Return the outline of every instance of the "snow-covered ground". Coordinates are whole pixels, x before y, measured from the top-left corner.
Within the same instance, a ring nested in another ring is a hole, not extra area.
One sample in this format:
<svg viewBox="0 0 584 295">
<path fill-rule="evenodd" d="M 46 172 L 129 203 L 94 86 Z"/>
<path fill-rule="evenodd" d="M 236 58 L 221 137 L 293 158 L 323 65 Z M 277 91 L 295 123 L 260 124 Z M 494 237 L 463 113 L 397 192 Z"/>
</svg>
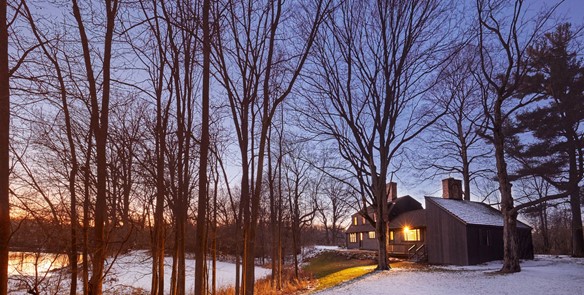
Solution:
<svg viewBox="0 0 584 295">
<path fill-rule="evenodd" d="M 497 274 L 493 273 L 501 268 L 502 262 L 498 261 L 476 266 L 432 266 L 425 269 L 395 268 L 387 272 L 375 273 L 337 287 L 317 293 L 321 295 L 356 294 L 365 294 L 369 295 L 382 294 L 433 294 L 437 295 L 444 294 L 508 294 L 513 295 L 530 294 L 584 294 L 584 259 L 571 258 L 566 256 L 542 256 L 538 255 L 535 260 L 522 262 L 522 272 L 512 274 Z"/>
<path fill-rule="evenodd" d="M 151 258 L 147 252 L 143 251 L 135 251 L 128 254 L 119 256 L 111 266 L 112 260 L 106 261 L 106 267 L 109 271 L 105 279 L 103 288 L 105 294 L 125 294 L 139 288 L 149 292 L 151 286 L 152 262 Z M 235 283 L 235 264 L 217 261 L 217 288 L 226 287 Z M 53 271 L 48 274 L 42 285 L 45 290 L 48 294 L 58 286 L 62 290 L 68 290 L 69 282 L 67 282 L 68 275 L 63 276 L 61 272 Z M 26 294 L 26 290 L 18 290 L 27 282 L 32 283 L 35 279 L 31 277 L 15 276 L 11 276 L 11 294 Z M 191 259 L 186 259 L 186 289 L 188 293 L 194 289 L 194 270 L 195 262 Z M 165 290 L 168 290 L 170 282 L 172 258 L 168 257 L 165 260 Z M 256 267 L 255 271 L 256 275 L 256 279 L 266 276 L 270 271 L 264 268 Z"/>
</svg>

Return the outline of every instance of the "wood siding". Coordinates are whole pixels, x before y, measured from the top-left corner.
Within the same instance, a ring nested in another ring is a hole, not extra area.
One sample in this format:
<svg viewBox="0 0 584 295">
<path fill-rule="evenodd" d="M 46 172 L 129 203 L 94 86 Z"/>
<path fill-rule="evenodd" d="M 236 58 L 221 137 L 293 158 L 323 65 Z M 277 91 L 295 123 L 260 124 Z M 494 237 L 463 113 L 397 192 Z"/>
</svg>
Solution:
<svg viewBox="0 0 584 295">
<path fill-rule="evenodd" d="M 503 226 L 479 225 L 467 224 L 457 217 L 453 215 L 427 198 L 426 201 L 426 218 L 427 224 L 426 243 L 426 247 L 428 255 L 428 263 L 435 264 L 473 265 L 490 261 L 503 259 Z M 531 228 L 523 225 L 516 230 L 518 231 L 519 253 L 521 259 L 533 259 L 533 248 L 531 232 Z"/>
<path fill-rule="evenodd" d="M 467 248 L 468 254 L 468 264 L 473 265 L 495 260 L 499 260 L 503 259 L 503 231 L 502 227 L 478 225 L 467 225 L 467 240 L 468 244 Z"/>
<path fill-rule="evenodd" d="M 459 220 L 433 203 L 426 201 L 426 218 L 427 224 L 426 243 L 426 247 L 428 255 L 428 262 L 432 264 L 444 264 L 465 265 L 469 265 L 468 256 L 467 239 L 466 226 Z"/>
</svg>

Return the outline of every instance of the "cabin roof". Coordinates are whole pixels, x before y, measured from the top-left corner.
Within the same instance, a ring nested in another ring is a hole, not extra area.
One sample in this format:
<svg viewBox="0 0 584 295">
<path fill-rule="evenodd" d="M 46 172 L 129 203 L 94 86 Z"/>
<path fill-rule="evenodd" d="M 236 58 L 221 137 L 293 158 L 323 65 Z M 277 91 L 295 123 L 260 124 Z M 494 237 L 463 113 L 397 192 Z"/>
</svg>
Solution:
<svg viewBox="0 0 584 295">
<path fill-rule="evenodd" d="M 418 209 L 401 214 L 394 219 L 390 220 L 389 229 L 400 229 L 406 226 L 413 228 L 417 228 L 426 227 L 426 218 L 425 209 Z"/>
<path fill-rule="evenodd" d="M 425 197 L 426 201 L 430 201 L 446 211 L 461 221 L 466 224 L 494 226 L 503 226 L 504 221 L 501 212 L 486 204 L 479 202 L 431 197 Z M 517 225 L 518 228 L 531 228 L 518 220 Z"/>
<path fill-rule="evenodd" d="M 352 223 L 346 231 L 346 233 L 364 232 L 375 231 L 375 228 L 371 225 L 369 223 L 365 224 L 353 225 Z"/>
</svg>

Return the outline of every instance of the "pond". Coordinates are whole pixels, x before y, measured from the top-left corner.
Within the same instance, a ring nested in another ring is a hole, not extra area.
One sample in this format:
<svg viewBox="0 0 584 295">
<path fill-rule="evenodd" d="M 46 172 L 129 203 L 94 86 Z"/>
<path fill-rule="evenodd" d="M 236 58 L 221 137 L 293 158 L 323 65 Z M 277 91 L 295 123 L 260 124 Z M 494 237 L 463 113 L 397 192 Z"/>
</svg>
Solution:
<svg viewBox="0 0 584 295">
<path fill-rule="evenodd" d="M 8 270 L 9 276 L 42 276 L 49 271 L 59 269 L 69 265 L 69 258 L 67 254 L 44 253 L 40 252 L 37 253 L 33 252 L 9 252 L 9 263 Z"/>
</svg>

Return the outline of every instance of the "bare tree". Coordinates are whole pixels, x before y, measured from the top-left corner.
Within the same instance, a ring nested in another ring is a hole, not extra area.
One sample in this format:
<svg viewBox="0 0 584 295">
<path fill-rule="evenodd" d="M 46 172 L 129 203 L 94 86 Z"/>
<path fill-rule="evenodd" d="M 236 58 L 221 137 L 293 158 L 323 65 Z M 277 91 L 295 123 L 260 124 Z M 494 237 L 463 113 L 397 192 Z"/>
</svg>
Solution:
<svg viewBox="0 0 584 295">
<path fill-rule="evenodd" d="M 288 208 L 290 217 L 292 241 L 292 252 L 294 264 L 295 278 L 299 279 L 299 266 L 298 255 L 301 251 L 301 232 L 304 227 L 312 224 L 312 222 L 318 209 L 316 200 L 321 189 L 322 183 L 323 175 L 315 175 L 308 153 L 308 145 L 300 143 L 287 143 L 287 149 L 286 156 L 283 161 L 284 177 L 285 187 L 287 195 Z"/>
<path fill-rule="evenodd" d="M 483 104 L 485 115 L 487 119 L 487 136 L 493 144 L 496 162 L 497 178 L 501 201 L 501 209 L 504 219 L 504 262 L 500 272 L 520 272 L 517 235 L 517 216 L 519 207 L 514 205 L 505 149 L 507 138 L 503 128 L 514 112 L 533 101 L 533 96 L 525 97 L 514 100 L 518 89 L 527 74 L 526 50 L 543 30 L 544 26 L 557 5 L 536 19 L 531 21 L 524 19 L 522 0 L 512 1 L 512 8 L 508 7 L 509 1 L 501 0 L 476 0 L 476 8 L 478 13 L 479 33 L 478 40 L 481 74 L 480 78 L 483 95 Z M 509 10 L 513 11 L 511 15 L 505 18 Z"/>
<path fill-rule="evenodd" d="M 164 213 L 165 201 L 168 195 L 168 186 L 165 180 L 166 172 L 167 137 L 169 132 L 169 120 L 172 98 L 169 90 L 167 69 L 169 61 L 168 54 L 169 32 L 165 29 L 169 22 L 164 21 L 162 9 L 164 2 L 152 1 L 139 1 L 140 6 L 146 26 L 147 38 L 142 39 L 129 36 L 128 40 L 148 73 L 151 92 L 144 89 L 144 93 L 155 100 L 155 117 L 151 133 L 154 140 L 154 148 L 153 155 L 146 153 L 144 161 L 145 170 L 149 172 L 147 178 L 151 178 L 155 188 L 153 209 L 154 213 L 154 220 L 152 243 L 152 272 L 151 295 L 164 295 L 164 264 L 166 236 Z M 138 18 L 138 23 L 142 23 L 142 18 Z M 149 146 L 144 148 L 148 150 Z"/>
<path fill-rule="evenodd" d="M 106 21 L 105 26 L 105 33 L 103 41 L 103 55 L 100 70 L 102 74 L 101 85 L 98 85 L 95 74 L 95 62 L 92 47 L 92 42 L 88 36 L 85 27 L 85 23 L 77 0 L 72 0 L 72 7 L 83 50 L 83 54 L 91 104 L 91 127 L 94 131 L 95 140 L 97 171 L 97 190 L 94 223 L 95 228 L 94 235 L 94 244 L 91 281 L 89 283 L 89 295 L 101 295 L 104 269 L 104 262 L 107 254 L 106 250 L 107 246 L 105 234 L 106 205 L 107 197 L 107 161 L 106 154 L 109 119 L 109 103 L 110 99 L 112 44 L 116 20 L 119 8 L 119 0 L 106 0 L 104 5 Z M 98 96 L 98 89 L 101 89 L 101 100 Z"/>
<path fill-rule="evenodd" d="M 307 82 L 310 86 L 307 108 L 304 112 L 309 118 L 307 129 L 326 140 L 332 140 L 337 146 L 341 156 L 350 167 L 347 171 L 358 183 L 354 190 L 360 192 L 362 209 L 372 205 L 376 209 L 377 221 L 367 215 L 363 215 L 375 227 L 378 244 L 378 270 L 389 270 L 386 247 L 387 237 L 387 211 L 386 182 L 391 165 L 395 165 L 404 145 L 437 120 L 441 114 L 435 114 L 437 108 L 422 98 L 434 84 L 433 76 L 445 60 L 444 56 L 449 46 L 447 30 L 447 21 L 446 7 L 438 1 L 424 1 L 418 2 L 398 1 L 355 2 L 347 1 L 340 3 L 336 13 L 330 15 L 326 23 L 327 30 L 318 38 L 314 60 L 315 65 L 308 73 Z M 443 38 L 429 38 L 438 35 Z"/>
<path fill-rule="evenodd" d="M 244 295 L 253 294 L 255 281 L 254 273 L 256 229 L 259 218 L 259 209 L 268 131 L 276 109 L 290 93 L 305 63 L 323 17 L 329 8 L 330 0 L 319 0 L 301 4 L 285 3 L 279 0 L 253 2 L 225 1 L 217 11 L 215 18 L 217 37 L 214 59 L 218 72 L 218 80 L 222 85 L 230 102 L 232 117 L 237 135 L 242 167 L 240 205 L 242 209 L 243 239 L 244 243 L 242 288 Z M 277 88 L 272 87 L 277 82 Z"/>
<path fill-rule="evenodd" d="M 9 41 L 10 43 L 9 35 L 17 36 L 14 33 L 10 35 L 8 31 L 17 19 L 17 14 L 8 19 L 8 4 L 6 0 L 0 0 L 0 118 L 0 220 L 0 295 L 7 294 L 8 274 L 8 250 L 11 233 L 10 214 L 10 189 L 9 185 L 10 167 L 10 112 L 11 108 L 10 97 L 10 79 L 15 73 L 26 59 L 27 55 L 35 49 L 39 45 L 35 45 L 29 48 L 25 48 L 21 51 L 17 51 L 21 56 L 11 61 L 15 64 L 10 68 Z"/>
<path fill-rule="evenodd" d="M 466 45 L 453 56 L 453 61 L 446 66 L 433 94 L 436 98 L 436 103 L 442 107 L 448 108 L 447 114 L 439 119 L 428 131 L 428 140 L 421 143 L 431 149 L 432 156 L 422 162 L 422 169 L 431 171 L 435 174 L 447 174 L 456 173 L 462 176 L 465 200 L 471 200 L 471 183 L 478 177 L 484 177 L 493 170 L 487 168 L 486 158 L 491 155 L 491 150 L 480 135 L 486 120 L 481 105 L 480 86 L 474 75 L 477 73 L 479 60 L 474 46 Z M 419 150 L 415 150 L 414 156 L 419 155 Z M 411 162 L 417 162 L 413 158 Z"/>
<path fill-rule="evenodd" d="M 7 11 L 7 0 L 1 0 L 0 3 L 0 119 L 0 216 L 0 295 L 7 295 L 8 275 L 8 245 L 11 233 L 10 221 L 9 200 L 9 129 L 10 123 L 9 71 L 8 34 Z"/>
<path fill-rule="evenodd" d="M 350 192 L 344 183 L 338 181 L 332 177 L 327 177 L 324 181 L 324 194 L 319 198 L 321 203 L 318 207 L 321 221 L 325 228 L 327 244 L 338 245 L 338 238 L 342 232 L 342 224 L 346 219 L 349 214 L 349 210 L 353 207 L 348 203 L 351 201 Z"/>
<path fill-rule="evenodd" d="M 78 258 L 78 236 L 77 232 L 78 226 L 77 201 L 76 187 L 79 170 L 79 163 L 77 155 L 77 148 L 71 115 L 69 109 L 69 99 L 65 79 L 66 72 L 64 74 L 57 51 L 54 46 L 49 47 L 48 40 L 41 35 L 36 26 L 35 22 L 26 2 L 22 3 L 31 28 L 34 35 L 41 47 L 44 54 L 52 65 L 57 79 L 58 85 L 57 90 L 59 94 L 61 106 L 64 117 L 68 148 L 71 165 L 70 170 L 66 176 L 68 179 L 68 188 L 70 196 L 70 227 L 71 225 L 70 235 L 69 264 L 71 268 L 71 274 L 70 295 L 76 294 L 77 290 Z"/>
<path fill-rule="evenodd" d="M 205 292 L 204 283 L 205 277 L 204 268 L 206 261 L 205 256 L 207 245 L 205 237 L 207 217 L 206 217 L 208 193 L 207 186 L 207 174 L 209 147 L 209 128 L 210 120 L 209 116 L 210 86 L 210 56 L 211 44 L 210 15 L 210 0 L 204 0 L 202 9 L 203 51 L 202 103 L 200 148 L 199 181 L 198 212 L 197 216 L 196 247 L 195 294 L 203 295 Z"/>
</svg>

